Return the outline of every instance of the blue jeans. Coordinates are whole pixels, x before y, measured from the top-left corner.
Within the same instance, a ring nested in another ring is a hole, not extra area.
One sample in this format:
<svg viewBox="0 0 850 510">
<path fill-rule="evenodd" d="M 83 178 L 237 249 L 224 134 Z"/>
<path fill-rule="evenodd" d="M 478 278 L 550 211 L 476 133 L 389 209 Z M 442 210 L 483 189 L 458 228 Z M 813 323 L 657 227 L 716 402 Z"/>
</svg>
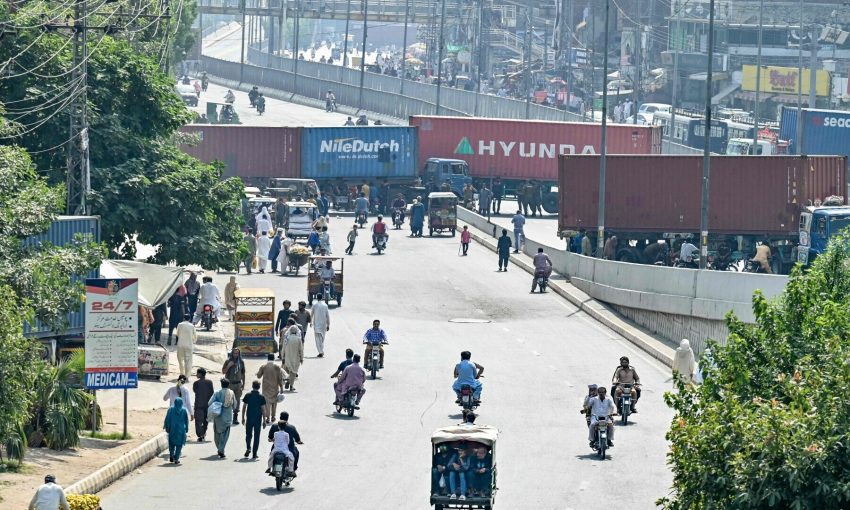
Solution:
<svg viewBox="0 0 850 510">
<path fill-rule="evenodd" d="M 483 387 L 479 380 L 475 380 L 471 383 L 463 383 L 468 384 L 472 387 L 473 391 L 473 398 L 479 401 Z M 459 398 L 460 394 L 462 384 L 456 380 L 452 387 Z"/>
<path fill-rule="evenodd" d="M 467 487 L 466 473 L 462 471 L 458 472 L 451 469 L 449 476 L 449 484 L 450 494 L 457 494 L 456 490 L 457 488 L 457 479 L 459 476 L 460 482 L 460 495 L 466 495 Z"/>
<path fill-rule="evenodd" d="M 492 487 L 491 470 L 489 467 L 484 473 L 470 472 L 469 475 L 471 488 L 478 491 L 490 491 Z"/>
<path fill-rule="evenodd" d="M 521 245 L 519 240 L 524 239 L 524 232 L 521 230 L 515 230 L 514 233 L 514 249 L 515 251 L 519 251 Z"/>
</svg>

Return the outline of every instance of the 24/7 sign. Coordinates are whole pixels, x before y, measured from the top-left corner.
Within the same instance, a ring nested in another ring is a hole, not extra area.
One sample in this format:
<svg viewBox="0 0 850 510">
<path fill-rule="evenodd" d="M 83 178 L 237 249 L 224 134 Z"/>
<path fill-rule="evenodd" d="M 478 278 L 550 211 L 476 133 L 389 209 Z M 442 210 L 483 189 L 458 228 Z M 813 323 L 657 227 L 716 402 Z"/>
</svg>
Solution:
<svg viewBox="0 0 850 510">
<path fill-rule="evenodd" d="M 138 279 L 86 279 L 85 332 L 85 387 L 92 389 L 111 389 L 134 388 L 138 387 Z"/>
</svg>

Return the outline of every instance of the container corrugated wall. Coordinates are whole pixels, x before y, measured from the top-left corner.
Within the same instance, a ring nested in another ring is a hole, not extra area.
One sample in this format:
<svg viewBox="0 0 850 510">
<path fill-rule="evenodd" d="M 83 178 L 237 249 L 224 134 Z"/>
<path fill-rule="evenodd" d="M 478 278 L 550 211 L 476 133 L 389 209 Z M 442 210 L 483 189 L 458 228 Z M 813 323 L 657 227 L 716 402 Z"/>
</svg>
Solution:
<svg viewBox="0 0 850 510">
<path fill-rule="evenodd" d="M 417 172 L 418 144 L 416 127 L 369 127 L 302 128 L 301 145 L 302 178 L 324 179 L 401 178 L 414 178 Z M 381 148 L 388 151 L 386 161 L 381 161 Z"/>
<path fill-rule="evenodd" d="M 47 243 L 63 248 L 74 240 L 76 234 L 82 234 L 86 238 L 96 242 L 100 242 L 100 218 L 96 216 L 61 216 L 56 218 L 49 228 L 45 233 L 27 238 L 23 241 L 23 245 L 36 248 Z M 69 321 L 68 329 L 62 334 L 71 335 L 81 335 L 84 331 L 84 311 L 81 305 L 79 310 L 70 313 L 68 317 Z M 33 328 L 24 322 L 24 335 L 39 338 L 54 336 L 53 332 L 46 326 L 37 321 Z M 100 275 L 98 270 L 94 270 L 84 277 L 89 278 L 96 278 Z"/>
<path fill-rule="evenodd" d="M 192 146 L 180 146 L 183 151 L 205 162 L 220 161 L 225 164 L 225 176 L 238 176 L 249 185 L 258 185 L 267 186 L 269 177 L 300 178 L 300 128 L 288 127 L 263 127 L 228 125 L 193 124 L 182 127 L 181 132 L 197 134 L 200 139 L 199 144 Z"/>
<path fill-rule="evenodd" d="M 846 157 L 744 156 L 719 156 L 711 158 L 711 178 L 709 220 L 709 232 L 719 234 L 792 234 L 797 231 L 800 208 L 810 200 L 821 199 L 829 195 L 846 180 Z M 606 230 L 630 232 L 698 232 L 700 228 L 702 156 L 628 156 L 616 155 L 606 158 Z M 560 207 L 559 224 L 561 229 L 597 228 L 599 169 L 600 158 L 596 156 L 565 156 L 560 159 Z"/>
<path fill-rule="evenodd" d="M 419 166 L 423 167 L 426 159 L 435 157 L 464 159 L 469 164 L 472 175 L 481 178 L 499 176 L 506 179 L 534 179 L 554 181 L 558 180 L 558 168 L 557 157 L 561 154 L 595 154 L 600 152 L 601 129 L 599 124 L 475 118 L 425 116 L 412 116 L 409 124 L 419 127 L 420 151 Z M 661 154 L 661 136 L 659 127 L 613 124 L 608 126 L 607 145 L 609 154 Z"/>
</svg>

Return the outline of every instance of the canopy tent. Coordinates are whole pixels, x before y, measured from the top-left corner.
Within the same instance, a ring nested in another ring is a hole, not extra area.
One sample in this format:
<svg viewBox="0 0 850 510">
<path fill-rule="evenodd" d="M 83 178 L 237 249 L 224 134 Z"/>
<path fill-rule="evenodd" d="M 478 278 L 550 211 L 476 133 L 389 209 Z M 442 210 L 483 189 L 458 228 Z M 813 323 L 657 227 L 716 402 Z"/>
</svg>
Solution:
<svg viewBox="0 0 850 510">
<path fill-rule="evenodd" d="M 433 432 L 431 440 L 434 445 L 448 442 L 461 441 L 472 441 L 491 446 L 495 444 L 498 434 L 498 429 L 491 426 L 478 425 L 474 426 L 453 426 L 441 428 Z"/>
<path fill-rule="evenodd" d="M 154 308 L 166 302 L 169 298 L 183 283 L 184 268 L 180 267 L 164 266 L 134 261 L 122 260 L 104 260 L 100 267 L 101 278 L 136 278 L 139 282 L 139 304 L 149 308 Z"/>
</svg>

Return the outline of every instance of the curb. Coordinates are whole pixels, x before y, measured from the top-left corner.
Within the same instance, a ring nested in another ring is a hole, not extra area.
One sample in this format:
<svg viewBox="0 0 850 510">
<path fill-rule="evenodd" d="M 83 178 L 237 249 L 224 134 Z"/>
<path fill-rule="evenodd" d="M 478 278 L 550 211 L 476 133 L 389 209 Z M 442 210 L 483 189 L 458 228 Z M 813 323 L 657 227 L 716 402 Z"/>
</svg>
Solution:
<svg viewBox="0 0 850 510">
<path fill-rule="evenodd" d="M 623 319 L 614 311 L 604 304 L 594 299 L 567 282 L 554 281 L 550 279 L 549 288 L 597 321 L 623 337 L 654 358 L 667 366 L 672 367 L 675 350 L 671 346 Z M 496 242 L 478 229 L 471 226 L 472 238 L 492 251 L 496 253 Z M 511 253 L 509 260 L 530 274 L 534 275 L 534 268 L 526 255 Z"/>
<path fill-rule="evenodd" d="M 168 435 L 163 432 L 152 438 L 115 460 L 64 489 L 66 493 L 83 494 L 95 494 L 155 457 L 168 448 Z"/>
</svg>

